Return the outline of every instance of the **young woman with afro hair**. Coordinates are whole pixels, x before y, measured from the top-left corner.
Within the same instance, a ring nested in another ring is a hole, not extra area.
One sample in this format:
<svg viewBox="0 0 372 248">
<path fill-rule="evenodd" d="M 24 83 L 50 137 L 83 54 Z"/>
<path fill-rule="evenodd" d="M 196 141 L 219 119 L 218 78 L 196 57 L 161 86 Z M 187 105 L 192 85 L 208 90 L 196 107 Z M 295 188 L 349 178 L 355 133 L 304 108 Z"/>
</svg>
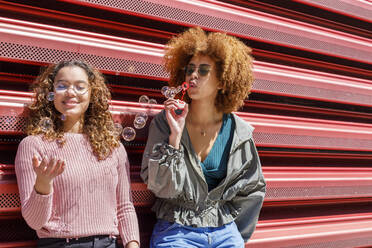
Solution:
<svg viewBox="0 0 372 248">
<path fill-rule="evenodd" d="M 254 231 L 265 194 L 266 186 L 256 148 L 252 137 L 253 127 L 232 112 L 241 107 L 250 92 L 253 83 L 251 49 L 237 38 L 218 32 L 206 32 L 197 27 L 188 30 L 170 40 L 166 47 L 165 56 L 165 67 L 170 76 L 169 86 L 177 87 L 185 82 L 189 85 L 184 104 L 178 100 L 169 97 L 164 103 L 164 110 L 152 119 L 147 143 L 143 157 L 141 175 L 149 190 L 153 192 L 157 198 L 153 208 L 158 220 L 153 230 L 150 247 L 213 247 L 217 248 L 228 247 L 243 247 Z"/>
</svg>

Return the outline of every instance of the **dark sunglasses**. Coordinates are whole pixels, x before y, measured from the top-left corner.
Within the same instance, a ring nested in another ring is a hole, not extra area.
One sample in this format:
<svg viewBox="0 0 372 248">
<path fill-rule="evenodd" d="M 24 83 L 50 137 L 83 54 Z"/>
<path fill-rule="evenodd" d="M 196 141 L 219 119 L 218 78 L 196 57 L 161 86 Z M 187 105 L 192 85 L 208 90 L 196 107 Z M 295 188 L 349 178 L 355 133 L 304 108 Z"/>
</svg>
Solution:
<svg viewBox="0 0 372 248">
<path fill-rule="evenodd" d="M 207 64 L 200 64 L 199 67 L 197 67 L 193 64 L 188 64 L 184 69 L 187 76 L 189 76 L 193 73 L 194 73 L 196 69 L 198 69 L 198 73 L 200 76 L 204 76 L 208 75 L 208 74 L 211 70 L 211 65 Z"/>
</svg>

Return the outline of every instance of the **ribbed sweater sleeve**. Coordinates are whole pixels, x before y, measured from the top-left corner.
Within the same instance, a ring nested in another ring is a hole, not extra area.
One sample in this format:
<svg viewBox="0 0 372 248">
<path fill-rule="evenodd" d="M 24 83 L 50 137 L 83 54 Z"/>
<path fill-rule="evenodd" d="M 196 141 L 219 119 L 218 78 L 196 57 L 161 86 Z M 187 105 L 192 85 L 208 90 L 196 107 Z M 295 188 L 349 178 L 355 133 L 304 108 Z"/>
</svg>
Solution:
<svg viewBox="0 0 372 248">
<path fill-rule="evenodd" d="M 119 231 L 123 242 L 124 248 L 128 242 L 133 240 L 139 242 L 139 230 L 136 212 L 132 202 L 131 190 L 130 185 L 130 172 L 129 163 L 126 151 L 121 143 L 118 152 L 118 157 L 119 161 L 118 164 L 118 176 L 117 199 L 117 212 L 119 224 Z"/>
<path fill-rule="evenodd" d="M 52 204 L 53 192 L 47 195 L 42 195 L 37 193 L 34 188 L 36 176 L 32 164 L 32 158 L 35 154 L 39 159 L 42 155 L 41 146 L 35 137 L 29 136 L 22 140 L 19 145 L 15 161 L 15 167 L 21 203 L 22 215 L 25 220 L 30 227 L 36 230 L 41 229 L 47 222 L 51 216 L 52 210 Z"/>
</svg>

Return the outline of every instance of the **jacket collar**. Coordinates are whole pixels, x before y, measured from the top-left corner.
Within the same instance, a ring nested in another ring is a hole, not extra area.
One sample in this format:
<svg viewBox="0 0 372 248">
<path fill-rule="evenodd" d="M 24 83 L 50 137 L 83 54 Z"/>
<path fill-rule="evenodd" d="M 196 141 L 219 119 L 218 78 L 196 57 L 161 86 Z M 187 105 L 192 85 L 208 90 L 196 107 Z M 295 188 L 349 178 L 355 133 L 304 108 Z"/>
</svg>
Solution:
<svg viewBox="0 0 372 248">
<path fill-rule="evenodd" d="M 234 113 L 232 113 L 232 115 L 234 118 L 236 127 L 235 130 L 235 135 L 238 137 L 240 141 L 244 141 L 249 139 L 252 138 L 252 132 L 253 134 L 254 127 L 240 117 L 238 116 Z"/>
<path fill-rule="evenodd" d="M 241 144 L 252 138 L 252 134 L 254 129 L 255 128 L 234 113 L 232 113 L 232 115 L 235 121 L 235 127 L 233 139 L 231 147 L 230 153 L 234 152 L 237 147 Z"/>
</svg>

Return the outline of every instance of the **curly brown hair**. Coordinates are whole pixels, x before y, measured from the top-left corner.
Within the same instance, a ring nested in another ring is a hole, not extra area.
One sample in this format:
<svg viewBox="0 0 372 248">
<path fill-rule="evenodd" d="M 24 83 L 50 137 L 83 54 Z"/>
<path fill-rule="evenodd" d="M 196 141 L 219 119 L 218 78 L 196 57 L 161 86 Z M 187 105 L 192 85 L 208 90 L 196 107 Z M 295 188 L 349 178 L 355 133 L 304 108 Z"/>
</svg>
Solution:
<svg viewBox="0 0 372 248">
<path fill-rule="evenodd" d="M 208 33 L 198 27 L 188 29 L 188 30 L 173 38 L 167 43 L 165 51 L 164 59 L 166 71 L 170 74 L 169 85 L 175 87 L 182 84 L 185 79 L 185 74 L 184 69 L 194 55 L 203 55 L 208 56 L 215 61 L 217 75 L 221 88 L 216 96 L 215 103 L 216 108 L 224 113 L 228 113 L 238 110 L 244 103 L 251 90 L 253 81 L 253 59 L 251 55 L 251 48 L 247 46 L 241 41 L 234 37 L 221 32 L 212 32 Z M 188 96 L 185 101 L 190 102 Z"/>
<path fill-rule="evenodd" d="M 54 91 L 54 80 L 60 69 L 68 66 L 72 67 L 76 66 L 81 68 L 87 73 L 91 91 L 91 96 L 89 106 L 84 115 L 84 123 L 82 132 L 87 135 L 95 156 L 100 160 L 105 159 L 115 148 L 119 146 L 119 141 L 117 136 L 113 133 L 114 127 L 113 119 L 109 110 L 109 100 L 112 98 L 110 92 L 106 85 L 103 75 L 96 69 L 86 63 L 81 61 L 72 60 L 70 61 L 62 61 L 57 64 L 48 65 L 31 86 L 35 96 L 34 102 L 28 106 L 29 117 L 26 126 L 26 133 L 29 135 L 43 135 L 43 138 L 49 140 L 58 140 L 61 146 L 65 143 L 64 137 L 63 122 L 61 119 L 61 114 L 56 109 L 53 102 L 48 100 L 48 94 Z M 46 117 L 53 121 L 53 128 L 44 131 L 40 125 L 40 120 Z"/>
</svg>

